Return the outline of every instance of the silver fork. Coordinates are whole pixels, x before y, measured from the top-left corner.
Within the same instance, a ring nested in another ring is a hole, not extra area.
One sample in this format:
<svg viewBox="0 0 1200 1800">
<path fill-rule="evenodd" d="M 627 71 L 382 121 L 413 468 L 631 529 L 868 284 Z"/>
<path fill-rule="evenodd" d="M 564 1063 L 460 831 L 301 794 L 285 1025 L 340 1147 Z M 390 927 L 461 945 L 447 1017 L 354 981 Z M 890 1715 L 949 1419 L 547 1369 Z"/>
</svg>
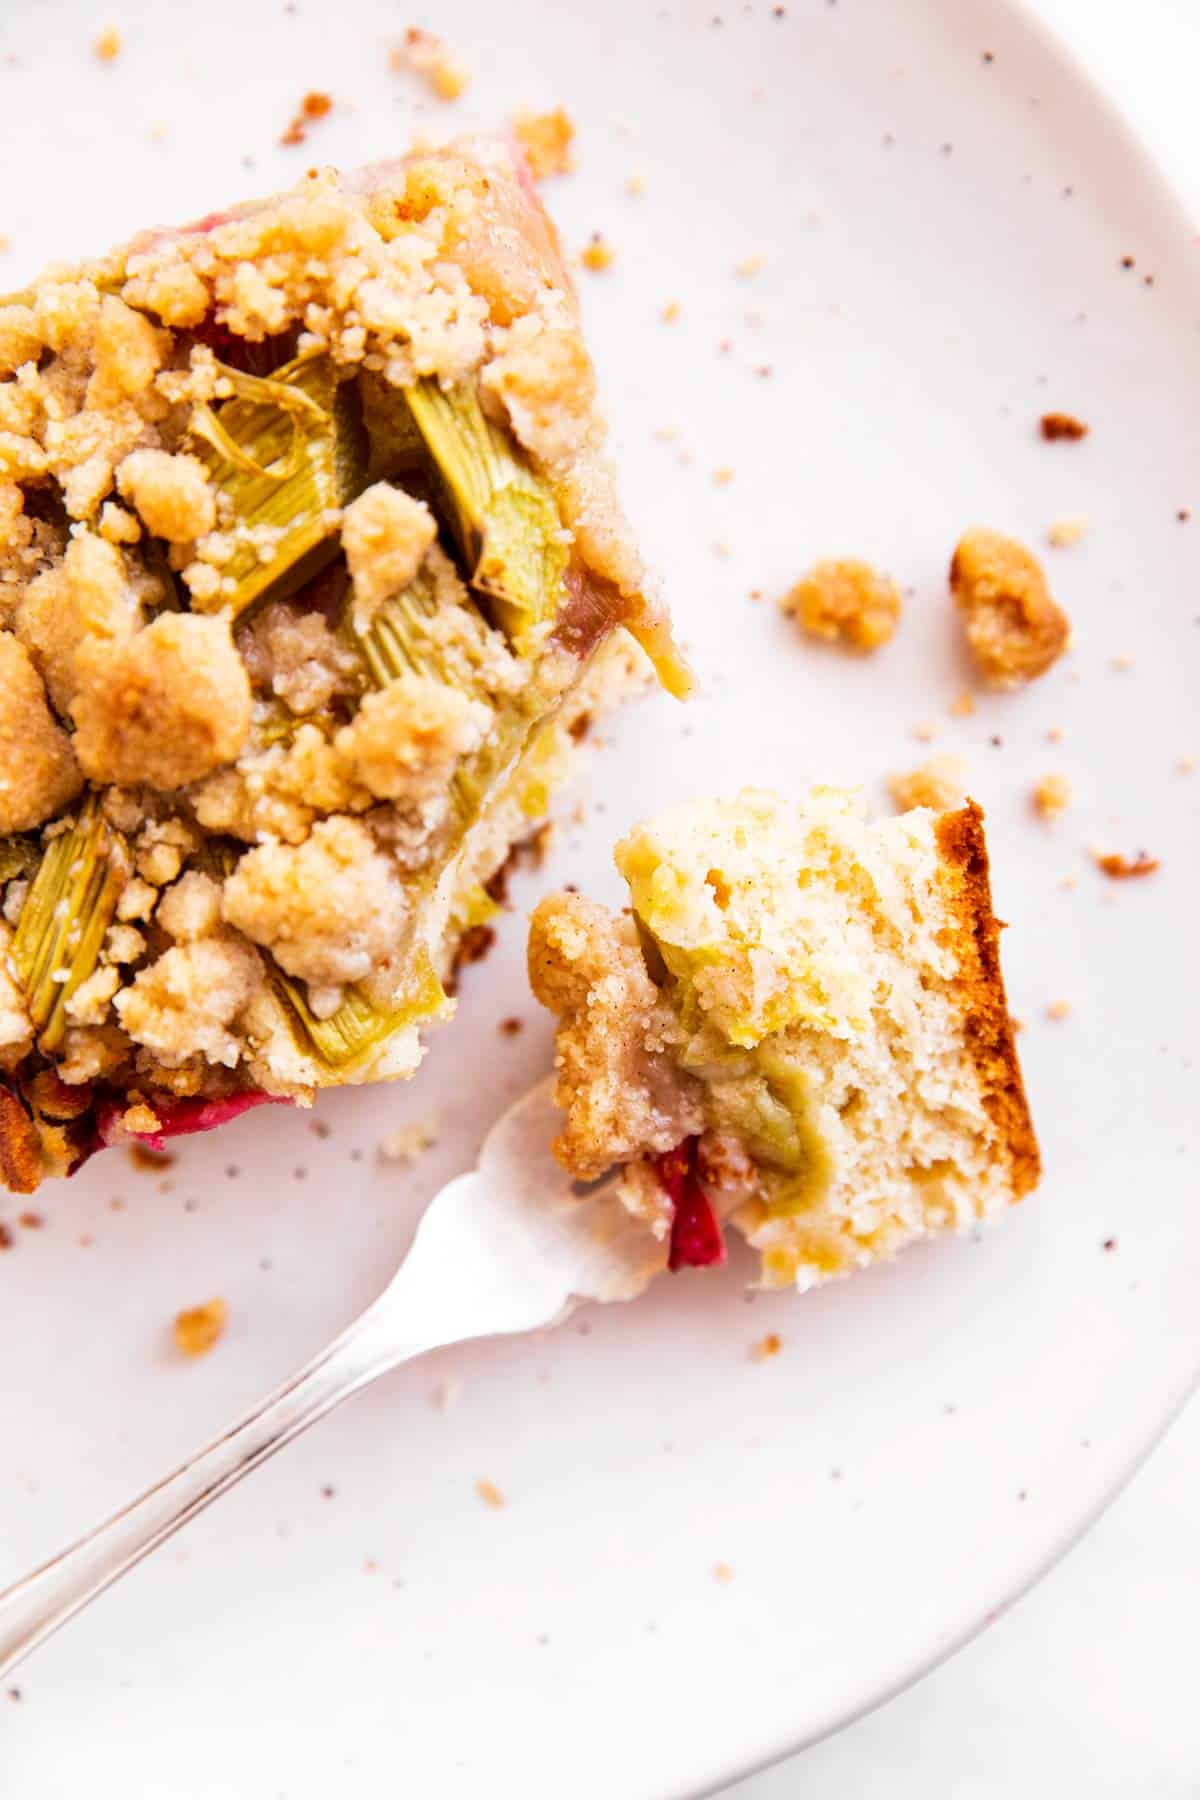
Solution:
<svg viewBox="0 0 1200 1800">
<path fill-rule="evenodd" d="M 560 1322 L 583 1300 L 614 1301 L 634 1298 L 666 1264 L 667 1247 L 627 1214 L 615 1194 L 613 1177 L 579 1194 L 553 1160 L 548 1147 L 558 1124 L 548 1080 L 532 1090 L 503 1116 L 485 1140 L 475 1170 L 446 1184 L 427 1209 L 409 1253 L 380 1297 L 331 1344 L 241 1420 L 117 1514 L 0 1595 L 0 1675 L 4 1674 L 75 1614 L 210 1503 L 343 1400 L 386 1371 L 435 1348 L 486 1336 L 514 1334 Z"/>
</svg>

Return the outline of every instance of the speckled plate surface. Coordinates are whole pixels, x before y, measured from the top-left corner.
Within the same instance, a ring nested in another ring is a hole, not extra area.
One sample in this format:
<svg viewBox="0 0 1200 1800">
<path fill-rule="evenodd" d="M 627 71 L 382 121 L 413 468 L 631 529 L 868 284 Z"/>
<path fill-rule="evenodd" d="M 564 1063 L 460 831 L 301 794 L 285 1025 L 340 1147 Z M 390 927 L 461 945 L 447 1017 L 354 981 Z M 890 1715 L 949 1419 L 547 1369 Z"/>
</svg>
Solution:
<svg viewBox="0 0 1200 1800">
<path fill-rule="evenodd" d="M 806 1300 L 745 1297 L 746 1259 L 540 1338 L 440 1358 L 379 1384 L 233 1494 L 30 1661 L 0 1713 L 4 1792 L 29 1800 L 60 1796 L 508 1795 L 645 1800 L 697 1794 L 830 1729 L 909 1679 L 984 1623 L 1071 1542 L 1162 1429 L 1200 1364 L 1194 1069 L 1200 963 L 1188 935 L 1197 874 L 1197 654 L 1200 289 L 1189 227 L 1119 123 L 1025 16 L 988 0 L 790 0 L 786 6 L 509 5 L 444 0 L 435 23 L 476 71 L 466 98 L 445 109 L 388 69 L 387 48 L 409 19 L 392 2 L 114 7 L 124 47 L 110 67 L 92 57 L 93 6 L 12 0 L 0 25 L 10 286 L 48 260 L 283 183 L 310 158 L 350 163 L 394 152 L 413 132 L 496 122 L 521 103 L 567 105 L 579 124 L 578 172 L 548 194 L 575 247 L 603 232 L 617 261 L 582 281 L 628 499 L 706 684 L 694 708 L 653 701 L 612 727 L 546 868 L 514 883 L 512 914 L 414 1088 L 327 1098 L 313 1123 L 273 1111 L 186 1146 L 161 1178 L 110 1153 L 71 1186 L 46 1191 L 0 1266 L 0 1580 L 16 1576 L 181 1456 L 331 1336 L 383 1283 L 434 1186 L 469 1161 L 489 1121 L 546 1065 L 550 1036 L 523 989 L 521 917 L 542 887 L 567 879 L 614 898 L 610 842 L 637 814 L 683 795 L 748 782 L 860 781 L 884 804 L 881 776 L 927 755 L 913 728 L 931 722 L 988 810 L 1010 988 L 1048 1170 L 1041 1193 L 985 1240 L 938 1246 Z M 1043 543 L 1052 521 L 1084 515 L 1085 538 L 1046 559 L 1077 630 L 1073 654 L 1035 689 L 950 713 L 966 685 L 943 580 L 955 536 L 975 519 Z M 869 664 L 806 649 L 769 602 L 819 554 L 874 558 L 909 590 L 900 636 Z M 182 1366 L 167 1348 L 173 1312 L 216 1293 L 231 1303 L 230 1332 L 209 1359 Z M 377 1163 L 383 1132 L 435 1111 L 440 1143 L 408 1172 Z M 1070 776 L 1077 801 L 1053 827 L 1030 814 L 1029 787 L 1050 770 Z M 1089 847 L 1162 857 L 1153 878 L 1111 884 L 1094 868 Z M 276 141 L 308 88 L 336 101 L 303 150 Z M 1090 421 L 1084 443 L 1043 445 L 1035 422 L 1050 407 Z M 749 1354 L 767 1330 L 784 1343 L 768 1363 Z M 498 1483 L 505 1508 L 481 1505 L 477 1479 Z"/>
</svg>

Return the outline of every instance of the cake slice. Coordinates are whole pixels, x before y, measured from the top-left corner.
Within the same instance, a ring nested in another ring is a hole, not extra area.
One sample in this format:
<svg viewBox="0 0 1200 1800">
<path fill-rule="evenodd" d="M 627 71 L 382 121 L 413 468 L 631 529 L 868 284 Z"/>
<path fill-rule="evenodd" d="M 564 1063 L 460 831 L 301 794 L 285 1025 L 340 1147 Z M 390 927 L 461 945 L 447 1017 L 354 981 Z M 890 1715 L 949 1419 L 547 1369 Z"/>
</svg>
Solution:
<svg viewBox="0 0 1200 1800">
<path fill-rule="evenodd" d="M 616 850 L 633 910 L 618 914 L 571 892 L 547 896 L 533 914 L 528 963 L 535 995 L 558 1016 L 557 1097 L 566 1119 L 555 1152 L 570 1174 L 587 1182 L 623 1164 L 622 1197 L 668 1244 L 671 1267 L 721 1260 L 721 1222 L 729 1218 L 760 1254 L 764 1285 L 805 1288 L 884 1258 L 926 1234 L 967 1228 L 1001 1212 L 1036 1185 L 1040 1164 L 1005 1000 L 981 811 L 973 804 L 941 814 L 923 808 L 871 823 L 855 795 L 818 787 L 797 804 L 760 791 L 683 805 L 636 829 Z"/>
<path fill-rule="evenodd" d="M 318 1087 L 410 1076 L 420 1059 L 419 1027 L 448 1015 L 456 951 L 493 911 L 487 881 L 541 814 L 589 714 L 644 678 L 646 652 L 669 689 L 688 685 L 613 494 L 592 372 L 556 235 L 514 153 L 497 141 L 469 140 L 343 177 L 313 170 L 292 193 L 141 238 L 92 264 L 56 269 L 0 306 L 0 1178 L 21 1192 L 74 1167 L 102 1142 L 202 1128 L 270 1098 L 308 1102 Z"/>
</svg>

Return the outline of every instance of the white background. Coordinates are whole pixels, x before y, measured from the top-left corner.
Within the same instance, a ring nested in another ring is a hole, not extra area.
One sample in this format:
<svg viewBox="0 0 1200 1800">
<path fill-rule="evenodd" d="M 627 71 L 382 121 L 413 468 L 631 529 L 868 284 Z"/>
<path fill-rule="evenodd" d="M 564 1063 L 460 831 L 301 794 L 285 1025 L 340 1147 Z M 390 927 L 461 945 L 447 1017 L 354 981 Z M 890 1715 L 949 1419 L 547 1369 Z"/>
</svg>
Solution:
<svg viewBox="0 0 1200 1800">
<path fill-rule="evenodd" d="M 1197 1607 L 1200 1591 L 1200 1402 L 1195 1400 L 1150 1461 L 1083 1543 L 1028 1597 L 947 1665 L 878 1712 L 797 1758 L 725 1791 L 726 1800 L 958 1800 L 1102 1800 L 1195 1800 L 1200 1793 L 1200 1706 L 1197 1702 Z M 1200 219 L 1200 130 L 1195 89 L 1200 59 L 1200 3 L 1187 0 L 1039 0 L 1037 10 L 1077 52 L 1151 146 L 1195 216 Z"/>
</svg>

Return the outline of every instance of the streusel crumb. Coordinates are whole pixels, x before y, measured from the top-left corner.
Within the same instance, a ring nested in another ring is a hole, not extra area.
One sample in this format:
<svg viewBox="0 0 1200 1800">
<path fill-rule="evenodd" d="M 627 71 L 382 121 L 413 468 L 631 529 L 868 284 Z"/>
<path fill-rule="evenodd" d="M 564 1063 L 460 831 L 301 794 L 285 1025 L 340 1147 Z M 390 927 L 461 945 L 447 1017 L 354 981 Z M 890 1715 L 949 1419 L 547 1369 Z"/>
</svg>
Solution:
<svg viewBox="0 0 1200 1800">
<path fill-rule="evenodd" d="M 901 596 L 894 582 L 857 558 L 821 561 L 780 601 L 783 612 L 797 618 L 804 632 L 869 654 L 888 642 L 893 637 L 901 610 Z"/>
<path fill-rule="evenodd" d="M 0 834 L 26 831 L 39 826 L 65 808 L 81 788 L 82 778 L 69 737 L 56 721 L 49 706 L 44 685 L 26 648 L 10 632 L 0 632 Z"/>
<path fill-rule="evenodd" d="M 513 133 L 535 178 L 539 179 L 569 173 L 573 167 L 572 148 L 576 127 L 562 106 L 546 112 L 520 111 L 513 121 Z"/>
<path fill-rule="evenodd" d="M 950 565 L 950 586 L 955 602 L 964 615 L 967 644 L 982 674 L 995 686 L 1018 687 L 1045 673 L 1066 649 L 1070 635 L 1070 621 L 1051 595 L 1043 570 L 1031 552 L 1015 540 L 985 528 L 973 527 L 961 538 Z"/>
<path fill-rule="evenodd" d="M 1056 818 L 1065 812 L 1070 805 L 1072 797 L 1071 784 L 1063 774 L 1050 773 L 1040 778 L 1033 788 L 1031 796 L 1033 807 L 1043 817 L 1049 819 Z"/>
<path fill-rule="evenodd" d="M 209 1352 L 224 1333 L 228 1321 L 229 1309 L 225 1299 L 217 1298 L 198 1306 L 178 1312 L 174 1324 L 174 1339 L 177 1349 L 186 1356 L 198 1357 Z"/>
<path fill-rule="evenodd" d="M 471 72 L 465 61 L 439 36 L 417 27 L 409 27 L 406 32 L 403 46 L 393 51 L 390 61 L 394 70 L 411 68 L 423 79 L 430 90 L 439 99 L 448 103 L 460 97 L 470 82 Z"/>
<path fill-rule="evenodd" d="M 961 758 L 941 752 L 921 766 L 904 773 L 898 772 L 888 775 L 887 784 L 898 812 L 904 812 L 921 805 L 936 811 L 944 811 L 962 805 L 965 791 L 965 766 Z"/>
<path fill-rule="evenodd" d="M 580 259 L 585 269 L 594 272 L 602 272 L 608 269 L 615 260 L 616 250 L 600 233 L 594 233 L 581 253 Z"/>
</svg>

